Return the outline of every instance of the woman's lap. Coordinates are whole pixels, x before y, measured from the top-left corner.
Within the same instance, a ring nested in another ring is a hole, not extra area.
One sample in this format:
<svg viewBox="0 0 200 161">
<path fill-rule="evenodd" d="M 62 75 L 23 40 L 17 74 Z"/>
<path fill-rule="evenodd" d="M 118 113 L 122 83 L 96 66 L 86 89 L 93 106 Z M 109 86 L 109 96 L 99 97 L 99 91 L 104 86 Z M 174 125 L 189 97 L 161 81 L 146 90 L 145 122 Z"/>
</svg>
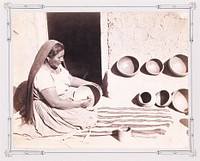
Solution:
<svg viewBox="0 0 200 161">
<path fill-rule="evenodd" d="M 46 135 L 51 132 L 56 134 L 56 132 L 61 133 L 66 133 L 75 131 L 77 129 L 84 129 L 86 128 L 95 126 L 95 125 L 97 121 L 97 113 L 93 111 L 89 111 L 85 109 L 81 108 L 77 108 L 65 110 L 55 109 L 57 108 L 52 108 L 48 106 L 43 102 L 39 100 L 36 100 L 33 102 L 34 110 L 35 126 L 37 131 L 42 134 Z"/>
</svg>

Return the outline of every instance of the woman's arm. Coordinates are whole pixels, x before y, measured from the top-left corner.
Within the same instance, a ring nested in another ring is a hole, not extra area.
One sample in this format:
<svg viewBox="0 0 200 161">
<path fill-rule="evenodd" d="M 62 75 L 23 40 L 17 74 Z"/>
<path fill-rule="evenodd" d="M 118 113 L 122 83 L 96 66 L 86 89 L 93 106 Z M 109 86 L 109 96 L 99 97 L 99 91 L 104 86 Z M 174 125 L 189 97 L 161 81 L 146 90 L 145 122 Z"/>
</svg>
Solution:
<svg viewBox="0 0 200 161">
<path fill-rule="evenodd" d="M 61 109 L 68 109 L 81 107 L 84 108 L 88 107 L 91 100 L 92 99 L 86 99 L 78 101 L 74 101 L 70 99 L 60 99 L 58 95 L 57 94 L 56 90 L 53 86 L 52 88 L 48 88 L 41 91 L 41 93 L 50 106 L 53 107 Z"/>
<path fill-rule="evenodd" d="M 69 79 L 71 83 L 71 86 L 78 87 L 83 84 L 87 84 L 92 82 L 90 82 L 85 80 L 77 77 L 75 77 L 70 74 L 69 75 Z"/>
</svg>

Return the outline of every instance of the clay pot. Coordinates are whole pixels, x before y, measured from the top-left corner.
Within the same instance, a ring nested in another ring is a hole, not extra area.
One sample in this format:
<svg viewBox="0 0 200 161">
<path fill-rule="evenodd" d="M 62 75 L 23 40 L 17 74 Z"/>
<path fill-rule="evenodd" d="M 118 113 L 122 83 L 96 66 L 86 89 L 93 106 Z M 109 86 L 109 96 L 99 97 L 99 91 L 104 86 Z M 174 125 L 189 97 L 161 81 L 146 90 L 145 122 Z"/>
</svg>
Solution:
<svg viewBox="0 0 200 161">
<path fill-rule="evenodd" d="M 172 94 L 172 104 L 174 108 L 178 111 L 183 113 L 187 113 L 188 111 L 188 105 L 189 107 L 188 102 L 188 89 L 180 89 L 176 91 Z"/>
<path fill-rule="evenodd" d="M 79 100 L 90 98 L 91 100 L 90 105 L 87 107 L 93 107 L 97 105 L 100 100 L 102 95 L 102 91 L 100 87 L 98 87 L 100 86 L 94 83 L 90 83 L 92 84 L 86 84 L 79 86 L 77 90 L 75 91 L 74 96 L 74 100 L 78 101 Z"/>
<path fill-rule="evenodd" d="M 118 71 L 124 76 L 130 77 L 134 76 L 137 72 L 139 68 L 139 63 L 137 59 L 131 56 L 125 56 L 123 57 L 117 61 L 117 65 L 116 63 Z"/>
<path fill-rule="evenodd" d="M 13 99 L 14 108 L 16 112 L 20 111 L 21 109 L 25 107 L 26 102 L 27 98 L 27 81 L 22 82 L 17 88 L 16 88 Z"/>
<path fill-rule="evenodd" d="M 141 106 L 153 106 L 155 102 L 155 99 L 151 93 L 147 92 L 143 92 L 139 94 L 138 93 L 138 97 L 137 101 L 138 99 L 138 104 Z"/>
<path fill-rule="evenodd" d="M 170 59 L 169 58 L 168 64 L 169 68 L 173 75 L 178 76 L 183 76 L 187 75 L 188 71 L 188 57 L 184 55 L 180 54 L 176 55 Z"/>
<path fill-rule="evenodd" d="M 131 128 L 129 127 L 123 127 L 123 126 L 119 128 L 118 133 L 118 140 L 121 142 L 129 142 L 132 137 L 131 130 Z"/>
<path fill-rule="evenodd" d="M 163 71 L 164 67 L 163 63 L 158 59 L 150 59 L 150 60 L 146 62 L 145 67 L 147 72 L 152 75 L 157 75 Z"/>
<path fill-rule="evenodd" d="M 155 104 L 160 107 L 164 107 L 168 106 L 171 102 L 171 98 L 172 100 L 171 95 L 168 91 L 164 90 L 162 90 L 156 93 L 156 99 Z"/>
</svg>

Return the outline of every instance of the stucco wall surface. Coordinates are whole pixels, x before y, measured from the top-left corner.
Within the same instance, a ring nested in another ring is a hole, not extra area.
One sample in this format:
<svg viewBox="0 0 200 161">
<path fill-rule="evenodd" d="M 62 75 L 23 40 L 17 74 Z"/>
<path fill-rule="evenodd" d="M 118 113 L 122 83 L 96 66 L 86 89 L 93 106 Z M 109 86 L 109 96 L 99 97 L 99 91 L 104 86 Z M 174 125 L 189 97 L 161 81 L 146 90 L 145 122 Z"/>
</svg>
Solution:
<svg viewBox="0 0 200 161">
<path fill-rule="evenodd" d="M 46 14 L 41 12 L 33 13 L 35 12 L 13 12 L 11 17 L 12 29 L 11 34 L 12 32 L 12 56 L 11 54 L 12 59 L 11 59 L 13 67 L 12 70 L 12 76 L 13 84 L 16 88 L 20 83 L 28 79 L 28 74 L 35 57 L 40 47 L 47 39 L 48 35 L 47 31 Z"/>
<path fill-rule="evenodd" d="M 143 65 L 151 58 L 156 58 L 161 60 L 163 64 L 173 56 L 177 54 L 181 54 L 188 55 L 189 49 L 188 15 L 184 12 L 116 12 L 112 12 L 107 14 L 108 29 L 108 60 L 109 65 L 108 76 L 108 93 L 109 97 L 121 97 L 130 99 L 134 97 L 137 93 L 144 91 L 149 91 L 156 92 L 162 89 L 170 90 L 168 91 L 172 92 L 180 88 L 188 88 L 188 76 L 180 78 L 172 77 L 161 73 L 157 76 L 152 76 L 144 74 L 140 70 Z M 127 78 L 117 75 L 111 70 L 115 64 L 119 59 L 126 55 L 134 56 L 139 62 L 140 66 L 138 73 L 135 76 Z"/>
</svg>

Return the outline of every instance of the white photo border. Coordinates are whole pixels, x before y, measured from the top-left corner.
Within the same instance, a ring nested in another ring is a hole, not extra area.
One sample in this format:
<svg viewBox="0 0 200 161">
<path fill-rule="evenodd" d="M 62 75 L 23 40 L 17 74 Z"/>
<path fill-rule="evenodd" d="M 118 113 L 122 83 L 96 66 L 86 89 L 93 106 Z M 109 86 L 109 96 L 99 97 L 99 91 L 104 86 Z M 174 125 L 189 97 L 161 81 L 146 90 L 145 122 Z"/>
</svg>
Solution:
<svg viewBox="0 0 200 161">
<path fill-rule="evenodd" d="M 14 10 L 24 10 L 24 11 L 28 10 L 41 11 L 61 9 L 68 10 L 80 10 L 78 9 L 85 10 L 93 12 L 97 9 L 109 10 L 118 9 L 126 9 L 130 10 L 137 9 L 146 9 L 169 10 L 186 10 L 189 14 L 189 42 L 190 46 L 189 53 L 189 77 L 190 75 L 189 82 L 189 91 L 192 91 L 193 87 L 192 86 L 192 69 L 193 69 L 192 65 L 193 39 L 194 36 L 193 29 L 194 24 L 193 19 L 194 19 L 193 12 L 195 12 L 196 7 L 196 3 L 192 2 L 188 4 L 168 4 L 146 5 L 137 6 L 132 5 L 126 6 L 97 6 L 93 5 L 89 6 L 80 5 L 55 5 L 33 4 L 13 4 L 9 2 L 4 4 L 4 7 L 7 11 L 7 20 L 6 24 L 7 28 L 7 43 L 8 49 L 7 47 L 8 55 L 8 77 L 9 75 L 8 82 L 9 86 L 8 97 L 9 97 L 8 102 L 8 116 L 7 120 L 8 128 L 7 136 L 8 140 L 8 146 L 5 151 L 5 156 L 10 157 L 14 155 L 39 155 L 59 153 L 59 154 L 66 153 L 124 153 L 136 153 L 140 154 L 150 153 L 160 155 L 188 155 L 192 157 L 196 157 L 196 153 L 194 141 L 194 125 L 195 119 L 193 113 L 193 105 L 192 92 L 189 92 L 189 104 L 190 102 L 189 109 L 189 130 L 190 148 L 187 150 L 173 150 L 175 149 L 169 150 L 150 150 L 152 151 L 147 150 L 141 151 L 128 149 L 121 150 L 117 150 L 105 151 L 101 149 L 98 151 L 93 149 L 89 150 L 77 150 L 73 149 L 68 151 L 50 150 L 49 149 L 41 150 L 13 149 L 12 144 L 12 116 L 13 98 L 11 93 L 12 89 L 11 70 L 12 64 L 11 57 L 12 53 L 11 48 L 11 39 L 12 41 L 11 33 L 12 29 L 11 18 L 11 12 Z"/>
</svg>

